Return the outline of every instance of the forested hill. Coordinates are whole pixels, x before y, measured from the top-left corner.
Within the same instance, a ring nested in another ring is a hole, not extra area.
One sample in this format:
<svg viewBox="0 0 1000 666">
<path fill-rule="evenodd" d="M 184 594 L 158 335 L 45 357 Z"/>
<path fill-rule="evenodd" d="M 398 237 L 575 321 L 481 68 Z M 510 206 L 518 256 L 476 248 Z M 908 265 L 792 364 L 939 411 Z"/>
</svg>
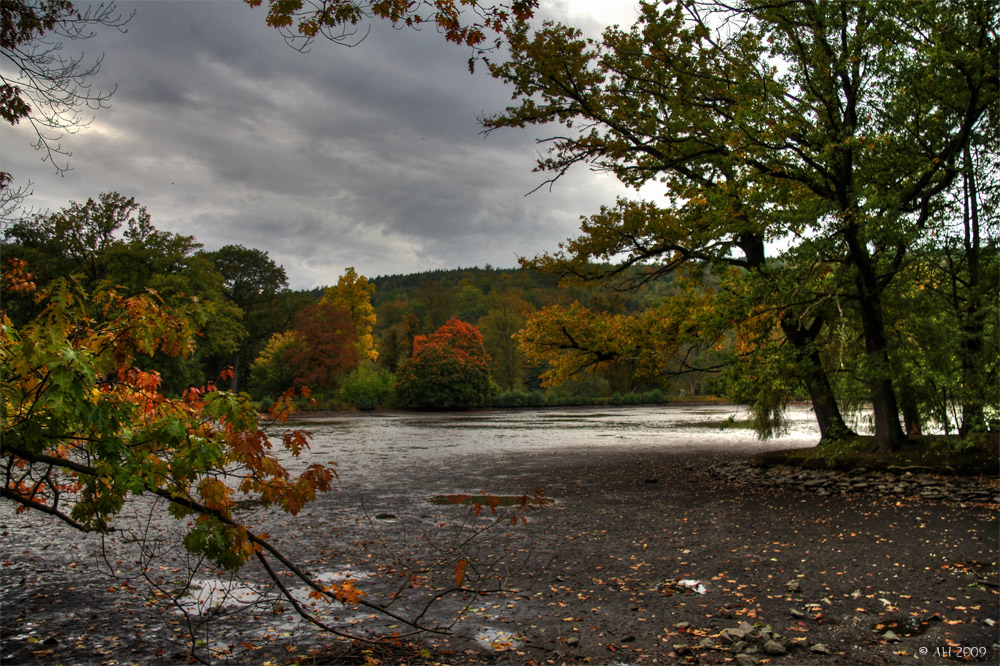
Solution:
<svg viewBox="0 0 1000 666">
<path fill-rule="evenodd" d="M 632 291 L 609 289 L 607 284 L 585 284 L 578 281 L 571 284 L 560 280 L 559 276 L 533 269 L 519 268 L 495 268 L 488 265 L 483 268 L 476 267 L 434 270 L 369 278 L 369 282 L 376 288 L 371 301 L 377 310 L 389 304 L 403 302 L 412 303 L 436 321 L 442 316 L 455 316 L 466 321 L 474 322 L 488 310 L 489 301 L 508 293 L 515 293 L 536 309 L 558 303 L 566 303 L 576 300 L 603 310 L 637 311 L 668 290 L 671 279 Z"/>
<path fill-rule="evenodd" d="M 431 311 L 440 310 L 440 315 L 457 316 L 461 319 L 474 321 L 476 313 L 481 315 L 487 300 L 512 290 L 517 290 L 520 296 L 537 307 L 558 300 L 559 280 L 557 276 L 520 268 L 497 269 L 489 266 L 483 268 L 478 267 L 434 270 L 415 273 L 379 276 L 369 280 L 376 287 L 371 301 L 377 310 L 384 305 L 400 301 L 425 304 Z"/>
<path fill-rule="evenodd" d="M 558 279 L 554 276 L 519 268 L 507 268 L 499 269 L 488 265 L 482 269 L 478 267 L 431 270 L 407 274 L 383 275 L 368 279 L 376 287 L 372 302 L 377 306 L 384 302 L 418 293 L 420 289 L 430 286 L 446 289 L 456 289 L 464 285 L 471 285 L 486 294 L 512 287 L 528 290 L 533 289 L 553 289 L 558 287 Z"/>
</svg>

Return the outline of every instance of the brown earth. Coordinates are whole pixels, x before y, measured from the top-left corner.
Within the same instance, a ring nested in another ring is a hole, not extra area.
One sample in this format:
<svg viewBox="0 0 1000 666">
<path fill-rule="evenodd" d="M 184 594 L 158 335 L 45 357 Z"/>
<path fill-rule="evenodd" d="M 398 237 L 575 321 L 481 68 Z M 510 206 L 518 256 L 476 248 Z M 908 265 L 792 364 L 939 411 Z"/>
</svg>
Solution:
<svg viewBox="0 0 1000 666">
<path fill-rule="evenodd" d="M 620 450 L 598 448 L 451 460 L 446 468 L 399 470 L 393 478 L 363 479 L 353 473 L 294 520 L 267 518 L 267 531 L 314 573 L 345 567 L 361 572 L 358 586 L 377 600 L 390 566 L 383 542 L 396 557 L 418 557 L 426 538 L 448 539 L 436 527 L 468 515 L 468 507 L 432 505 L 425 498 L 442 493 L 518 493 L 540 488 L 556 502 L 530 514 L 527 526 L 488 533 L 481 557 L 500 551 L 511 569 L 505 592 L 477 599 L 450 636 L 424 638 L 418 647 L 392 651 L 382 647 L 329 650 L 330 637 L 289 621 L 289 605 L 270 601 L 202 628 L 166 608 L 163 596 L 149 595 L 133 558 L 113 543 L 107 562 L 92 555 L 101 543 L 34 516 L 30 520 L 3 508 L 0 548 L 3 560 L 0 663 L 7 664 L 167 664 L 188 662 L 190 635 L 218 648 L 213 663 L 355 663 L 364 658 L 390 663 L 629 664 L 903 664 L 1000 663 L 999 621 L 997 478 L 979 477 L 973 485 L 989 488 L 990 502 L 922 498 L 917 494 L 889 495 L 864 488 L 819 495 L 808 483 L 738 483 L 711 470 L 747 458 L 751 451 L 695 454 L 651 448 Z M 365 630 L 393 629 L 392 623 L 343 609 L 326 615 Z M 179 575 L 186 563 L 175 551 L 141 565 L 151 569 Z M 363 571 L 384 573 L 382 578 L 365 579 Z"/>
</svg>

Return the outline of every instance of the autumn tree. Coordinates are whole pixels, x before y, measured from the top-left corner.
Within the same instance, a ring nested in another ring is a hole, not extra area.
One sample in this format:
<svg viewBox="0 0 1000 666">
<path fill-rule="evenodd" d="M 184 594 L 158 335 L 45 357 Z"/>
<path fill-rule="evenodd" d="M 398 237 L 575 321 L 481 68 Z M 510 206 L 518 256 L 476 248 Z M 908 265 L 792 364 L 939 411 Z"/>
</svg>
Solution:
<svg viewBox="0 0 1000 666">
<path fill-rule="evenodd" d="M 326 288 L 320 303 L 329 304 L 348 312 L 357 338 L 356 346 L 357 358 L 375 362 L 378 356 L 373 335 L 373 329 L 377 321 L 375 311 L 371 301 L 375 288 L 364 275 L 359 275 L 353 267 L 349 267 L 339 278 L 336 286 Z"/>
<path fill-rule="evenodd" d="M 294 386 L 296 377 L 293 367 L 286 362 L 286 356 L 294 345 L 299 344 L 294 328 L 280 333 L 273 334 L 263 349 L 250 366 L 250 387 L 252 395 L 259 398 L 267 396 L 272 399 Z"/>
<path fill-rule="evenodd" d="M 997 106 L 996 18 L 989 2 L 943 3 L 687 2 L 641 3 L 641 18 L 631 30 L 608 28 L 600 42 L 585 40 L 577 29 L 548 23 L 536 32 L 521 24 L 510 30 L 511 59 L 491 67 L 494 75 L 512 85 L 517 104 L 486 122 L 488 129 L 563 122 L 569 130 L 552 138 L 550 152 L 538 164 L 556 179 L 577 163 L 589 163 L 636 187 L 659 181 L 667 195 L 662 203 L 622 201 L 585 221 L 582 235 L 554 257 L 542 258 L 536 263 L 588 278 L 619 271 L 622 263 L 596 273 L 591 262 L 625 258 L 623 266 L 646 266 L 645 280 L 692 263 L 732 265 L 754 276 L 753 293 L 768 294 L 782 338 L 797 350 L 800 381 L 809 389 L 824 438 L 846 433 L 818 342 L 841 312 L 834 307 L 839 300 L 854 303 L 863 345 L 864 380 L 875 415 L 875 448 L 890 449 L 903 442 L 887 327 L 885 292 L 905 265 L 915 243 L 927 237 L 940 211 L 942 195 L 960 175 L 959 160 L 966 147 L 992 134 Z M 791 248 L 777 262 L 767 257 L 767 242 L 780 239 Z"/>
<path fill-rule="evenodd" d="M 287 561 L 270 543 L 240 522 L 233 492 L 244 492 L 293 514 L 330 485 L 334 472 L 326 465 L 311 464 L 295 477 L 279 464 L 253 406 L 243 397 L 221 391 L 212 385 L 191 389 L 178 399 L 168 398 L 159 391 L 160 377 L 137 364 L 156 351 L 174 355 L 192 352 L 196 327 L 204 312 L 194 300 L 182 308 L 165 307 L 153 294 L 126 295 L 106 286 L 89 292 L 72 280 L 60 280 L 38 295 L 44 308 L 38 317 L 18 327 L 3 312 L 0 350 L 3 480 L 0 495 L 23 510 L 37 510 L 82 531 L 109 532 L 131 496 L 150 495 L 166 500 L 170 515 L 187 524 L 184 546 L 228 570 L 238 569 L 249 559 Z M 9 290 L 30 292 L 36 289 L 23 261 L 12 261 L 3 275 Z M 301 432 L 287 431 L 278 438 L 292 455 L 298 455 L 308 444 Z M 271 415 L 278 418 L 290 405 L 280 402 Z"/>
<path fill-rule="evenodd" d="M 132 198 L 109 191 L 82 203 L 72 202 L 64 209 L 48 214 L 26 217 L 7 227 L 3 239 L 3 253 L 6 258 L 19 258 L 34 268 L 35 282 L 43 289 L 68 276 L 74 276 L 88 292 L 108 282 L 128 296 L 153 292 L 168 305 L 179 306 L 196 297 L 209 315 L 202 319 L 200 343 L 192 355 L 171 357 L 157 352 L 152 365 L 160 372 L 164 391 L 178 394 L 189 386 L 203 383 L 207 379 L 203 365 L 209 357 L 234 354 L 245 335 L 241 311 L 225 296 L 222 277 L 199 251 L 201 246 L 193 237 L 161 231 L 155 228 L 146 209 Z M 19 326 L 37 315 L 40 309 L 33 294 L 8 293 L 3 293 L 7 315 Z"/>
<path fill-rule="evenodd" d="M 403 405 L 429 409 L 462 409 L 486 405 L 490 394 L 490 359 L 483 346 L 483 339 L 479 329 L 456 318 L 452 318 L 433 334 L 417 336 L 414 340 L 412 356 L 400 366 L 397 375 L 397 395 Z"/>
<path fill-rule="evenodd" d="M 287 364 L 294 375 L 296 385 L 313 387 L 321 389 L 324 401 L 329 399 L 331 390 L 335 387 L 338 376 L 354 368 L 358 363 L 356 331 L 348 311 L 331 304 L 319 303 L 305 307 L 296 315 L 293 339 L 281 354 L 282 361 Z"/>
</svg>

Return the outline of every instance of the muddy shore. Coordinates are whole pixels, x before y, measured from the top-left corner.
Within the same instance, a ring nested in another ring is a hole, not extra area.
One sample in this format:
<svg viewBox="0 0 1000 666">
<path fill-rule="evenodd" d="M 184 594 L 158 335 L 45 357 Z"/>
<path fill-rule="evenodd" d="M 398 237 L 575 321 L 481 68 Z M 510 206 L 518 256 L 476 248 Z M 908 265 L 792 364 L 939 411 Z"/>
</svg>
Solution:
<svg viewBox="0 0 1000 666">
<path fill-rule="evenodd" d="M 699 455 L 650 447 L 620 451 L 590 448 L 571 453 L 509 453 L 499 469 L 474 458 L 452 460 L 445 468 L 404 470 L 391 480 L 346 478 L 294 520 L 261 516 L 265 529 L 312 573 L 354 577 L 378 599 L 390 556 L 422 556 L 410 547 L 443 523 L 453 524 L 462 508 L 412 501 L 412 487 L 426 488 L 426 497 L 441 493 L 519 493 L 540 487 L 553 500 L 516 531 L 498 530 L 484 549 L 508 552 L 506 591 L 478 599 L 450 636 L 423 638 L 431 663 L 740 664 L 888 664 L 1000 663 L 997 478 L 928 477 L 917 482 L 912 478 L 816 480 L 809 475 L 773 474 L 776 481 L 737 472 L 752 451 Z M 156 560 L 137 562 L 129 548 L 111 542 L 101 557 L 102 541 L 36 516 L 16 515 L 5 505 L 0 518 L 2 664 L 164 664 L 188 662 L 192 635 L 215 663 L 281 664 L 330 642 L 331 638 L 295 620 L 287 605 L 269 598 L 242 612 L 220 603 L 211 625 L 171 608 L 138 574 L 158 567 L 160 580 L 176 585 L 186 563 L 177 551 L 163 551 Z M 350 609 L 332 609 L 325 617 L 363 631 L 392 630 L 393 623 Z M 234 601 L 240 589 L 227 587 Z"/>
</svg>

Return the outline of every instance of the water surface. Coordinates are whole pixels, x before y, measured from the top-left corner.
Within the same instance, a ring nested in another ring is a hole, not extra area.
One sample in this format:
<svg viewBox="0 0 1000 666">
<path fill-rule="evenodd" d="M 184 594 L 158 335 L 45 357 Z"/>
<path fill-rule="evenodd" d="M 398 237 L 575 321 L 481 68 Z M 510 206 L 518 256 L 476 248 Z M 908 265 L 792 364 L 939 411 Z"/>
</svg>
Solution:
<svg viewBox="0 0 1000 666">
<path fill-rule="evenodd" d="M 738 423 L 748 417 L 741 406 L 711 404 L 568 408 L 430 413 L 406 412 L 313 416 L 304 413 L 302 426 L 314 434 L 308 459 L 338 462 L 342 471 L 390 471 L 402 466 L 427 468 L 461 459 L 481 459 L 484 465 L 499 464 L 507 456 L 527 453 L 572 455 L 573 451 L 596 448 L 610 451 L 628 449 L 675 450 L 679 452 L 742 452 L 810 446 L 818 442 L 819 434 L 811 408 L 795 406 L 788 409 L 788 430 L 783 436 L 761 442 L 750 428 L 734 427 L 728 420 Z"/>
</svg>

